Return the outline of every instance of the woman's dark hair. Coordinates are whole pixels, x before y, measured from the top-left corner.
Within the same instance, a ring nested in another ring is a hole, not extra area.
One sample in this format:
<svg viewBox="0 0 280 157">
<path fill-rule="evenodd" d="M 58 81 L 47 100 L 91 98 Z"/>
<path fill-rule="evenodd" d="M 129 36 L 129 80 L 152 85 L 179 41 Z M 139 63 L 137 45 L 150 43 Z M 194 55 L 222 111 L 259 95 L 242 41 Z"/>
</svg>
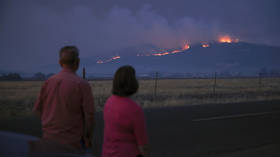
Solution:
<svg viewBox="0 0 280 157">
<path fill-rule="evenodd" d="M 131 66 L 127 65 L 119 68 L 116 72 L 114 76 L 112 91 L 112 92 L 114 95 L 123 96 L 129 96 L 134 94 L 137 92 L 138 88 L 139 87 L 134 68 Z"/>
</svg>

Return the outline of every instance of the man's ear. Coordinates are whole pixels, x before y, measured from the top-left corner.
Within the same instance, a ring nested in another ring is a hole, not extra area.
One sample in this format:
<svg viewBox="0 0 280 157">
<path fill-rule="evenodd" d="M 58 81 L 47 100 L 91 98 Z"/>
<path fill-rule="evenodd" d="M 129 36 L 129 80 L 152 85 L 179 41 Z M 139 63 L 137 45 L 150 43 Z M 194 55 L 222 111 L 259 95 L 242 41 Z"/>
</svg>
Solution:
<svg viewBox="0 0 280 157">
<path fill-rule="evenodd" d="M 79 68 L 80 61 L 80 58 L 77 58 L 75 61 L 75 65 L 74 63 L 76 70 Z"/>
</svg>

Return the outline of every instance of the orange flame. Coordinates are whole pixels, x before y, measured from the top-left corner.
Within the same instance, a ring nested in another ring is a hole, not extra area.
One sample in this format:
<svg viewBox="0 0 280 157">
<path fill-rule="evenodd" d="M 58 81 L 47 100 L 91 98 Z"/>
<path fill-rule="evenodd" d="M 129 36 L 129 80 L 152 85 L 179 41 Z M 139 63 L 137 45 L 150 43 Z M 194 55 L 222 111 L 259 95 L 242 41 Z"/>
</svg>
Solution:
<svg viewBox="0 0 280 157">
<path fill-rule="evenodd" d="M 202 46 L 204 48 L 206 48 L 210 46 L 208 43 L 202 43 L 201 47 Z"/>
<path fill-rule="evenodd" d="M 182 49 L 182 50 L 186 50 L 190 48 L 190 45 L 189 44 L 185 44 Z"/>
<path fill-rule="evenodd" d="M 162 56 L 172 54 L 184 52 L 186 50 L 190 49 L 190 45 L 188 44 L 186 40 L 184 40 L 183 43 L 184 43 L 182 47 L 182 48 L 170 50 L 163 49 L 153 50 L 148 53 L 140 53 L 135 56 Z M 223 43 L 230 43 L 235 42 L 235 43 L 239 42 L 239 39 L 237 38 L 232 38 L 228 35 L 222 35 L 224 36 L 219 36 L 218 41 L 218 42 Z M 113 56 L 113 57 L 107 60 L 99 60 L 95 63 L 101 64 L 113 61 L 121 58 L 120 56 Z M 202 43 L 201 41 L 201 46 L 204 48 L 210 47 L 210 44 L 207 42 L 203 41 Z M 155 53 L 156 52 L 158 53 Z"/>
<path fill-rule="evenodd" d="M 99 60 L 95 63 L 101 64 L 111 62 L 113 60 L 120 59 L 120 56 L 115 56 L 109 59 L 104 61 L 100 60 Z"/>
<path fill-rule="evenodd" d="M 112 60 L 115 60 L 120 58 L 120 56 L 116 56 L 112 57 Z"/>
<path fill-rule="evenodd" d="M 169 52 L 157 53 L 151 54 L 154 56 L 162 56 L 172 54 L 179 53 L 189 49 L 190 47 L 190 45 L 188 44 L 184 44 L 181 49 L 177 49 Z"/>
<path fill-rule="evenodd" d="M 158 53 L 152 54 L 154 56 L 162 56 L 170 54 L 168 53 L 170 52 L 166 52 L 162 53 Z"/>
<path fill-rule="evenodd" d="M 220 43 L 226 43 L 239 42 L 239 39 L 236 38 L 236 39 L 231 38 L 229 35 L 224 35 L 226 36 L 220 36 L 218 40 Z"/>
<path fill-rule="evenodd" d="M 171 52 L 172 54 L 182 52 L 179 50 L 174 50 Z"/>
</svg>

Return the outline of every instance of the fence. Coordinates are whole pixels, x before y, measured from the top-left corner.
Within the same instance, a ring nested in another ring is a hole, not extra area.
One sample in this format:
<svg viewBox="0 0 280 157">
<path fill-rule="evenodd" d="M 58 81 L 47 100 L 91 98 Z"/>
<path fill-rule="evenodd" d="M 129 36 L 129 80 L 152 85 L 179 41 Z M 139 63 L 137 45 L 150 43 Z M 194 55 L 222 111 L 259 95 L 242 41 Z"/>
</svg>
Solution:
<svg viewBox="0 0 280 157">
<path fill-rule="evenodd" d="M 168 73 L 163 73 L 156 72 L 148 74 L 137 74 L 140 84 L 140 88 L 138 93 L 133 97 L 138 103 L 148 107 L 161 106 L 168 106 L 189 105 L 200 104 L 225 103 L 255 101 L 263 101 L 280 99 L 280 76 L 274 76 L 264 75 L 260 73 L 253 75 L 227 75 L 216 72 L 209 74 L 192 75 Z M 88 76 L 94 76 L 87 79 L 90 80 L 95 91 L 94 92 L 97 96 L 97 104 L 102 106 L 110 94 L 112 74 L 102 74 L 104 75 L 89 73 Z M 95 77 L 98 76 L 107 76 L 105 77 Z"/>
<path fill-rule="evenodd" d="M 165 77 L 160 73 L 154 72 L 151 77 L 139 77 L 139 91 L 132 97 L 136 102 L 146 107 L 177 106 L 182 105 L 210 104 L 240 102 L 276 100 L 280 100 L 280 77 L 270 77 L 261 75 L 242 77 L 226 77 L 217 73 L 213 73 L 207 77 L 176 77 L 178 78 Z M 43 82 L 43 81 L 32 81 L 0 81 L 0 94 L 1 92 L 0 103 L 2 104 L 1 113 L 5 115 L 22 114 L 31 112 L 32 107 L 37 97 Z M 92 87 L 94 97 L 97 110 L 102 110 L 106 101 L 111 94 L 112 82 L 112 77 L 107 77 L 107 79 L 99 78 L 90 79 L 90 83 Z M 90 73 L 87 73 L 84 69 L 84 77 L 89 79 Z"/>
</svg>

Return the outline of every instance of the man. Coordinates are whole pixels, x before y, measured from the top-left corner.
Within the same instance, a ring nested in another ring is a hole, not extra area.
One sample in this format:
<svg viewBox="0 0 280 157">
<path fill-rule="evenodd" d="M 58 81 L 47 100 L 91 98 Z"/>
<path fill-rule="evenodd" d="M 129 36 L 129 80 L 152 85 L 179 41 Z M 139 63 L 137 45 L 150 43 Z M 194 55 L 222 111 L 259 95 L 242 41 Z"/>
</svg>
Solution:
<svg viewBox="0 0 280 157">
<path fill-rule="evenodd" d="M 81 149 L 84 145 L 90 148 L 95 124 L 94 115 L 95 110 L 92 92 L 89 83 L 76 75 L 76 71 L 78 70 L 80 61 L 78 49 L 74 46 L 64 46 L 59 53 L 59 62 L 62 68 L 61 72 L 48 79 L 43 85 L 34 107 L 33 112 L 40 116 L 42 125 L 43 137 L 44 140 L 52 141 L 76 149 Z"/>
</svg>

